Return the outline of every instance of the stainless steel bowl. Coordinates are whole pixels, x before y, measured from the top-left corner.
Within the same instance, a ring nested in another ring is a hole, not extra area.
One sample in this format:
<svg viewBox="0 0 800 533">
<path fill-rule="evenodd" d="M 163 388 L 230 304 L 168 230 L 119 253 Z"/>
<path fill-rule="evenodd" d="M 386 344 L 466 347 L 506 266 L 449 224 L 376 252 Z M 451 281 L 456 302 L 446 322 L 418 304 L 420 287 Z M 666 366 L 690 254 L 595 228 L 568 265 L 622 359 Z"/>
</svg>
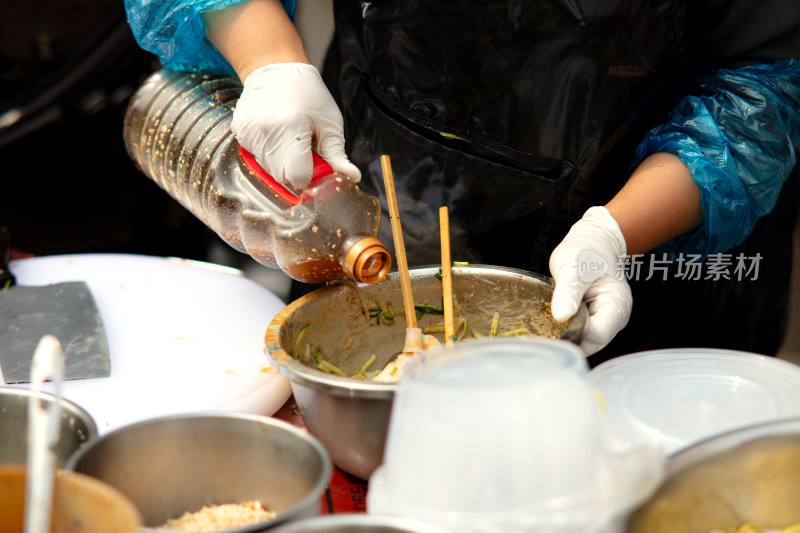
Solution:
<svg viewBox="0 0 800 533">
<path fill-rule="evenodd" d="M 58 400 L 52 394 L 14 387 L 0 387 L 0 464 L 25 464 L 27 460 L 28 434 L 28 404 L 31 399 L 37 399 L 47 405 L 51 405 Z M 92 417 L 81 406 L 62 398 L 60 402 L 61 410 L 61 418 L 57 443 L 54 449 L 57 467 L 63 467 L 71 455 L 90 441 L 97 437 L 97 426 Z"/>
<path fill-rule="evenodd" d="M 265 341 L 268 354 L 280 373 L 290 380 L 295 400 L 308 430 L 323 443 L 335 464 L 350 474 L 366 480 L 381 463 L 393 398 L 398 385 L 342 377 L 321 371 L 310 364 L 317 352 L 348 375 L 354 375 L 371 355 L 377 356 L 373 368 L 380 369 L 403 349 L 406 327 L 404 316 L 396 316 L 393 324 L 380 323 L 367 311 L 391 303 L 396 313 L 403 309 L 399 276 L 395 270 L 378 284 L 335 283 L 306 295 L 293 302 L 276 315 L 267 329 Z M 474 329 L 487 335 L 495 310 L 500 314 L 499 332 L 509 331 L 523 325 L 543 335 L 580 343 L 587 312 L 584 305 L 568 324 L 557 324 L 548 311 L 554 285 L 551 279 L 522 270 L 493 266 L 472 265 L 452 267 L 453 293 L 463 309 L 463 316 Z M 438 267 L 420 267 L 409 270 L 415 302 L 442 307 L 442 290 Z M 420 326 L 443 320 L 440 315 L 426 315 L 418 321 Z"/>
<path fill-rule="evenodd" d="M 782 528 L 800 522 L 800 418 L 756 425 L 726 433 L 703 441 L 673 455 L 670 459 L 664 482 L 652 497 L 630 515 L 625 531 L 632 533 L 654 533 L 734 531 L 745 522 L 755 523 L 763 531 Z"/>
<path fill-rule="evenodd" d="M 146 528 L 160 527 L 169 519 L 200 510 L 204 506 L 257 501 L 276 515 L 271 519 L 229 531 L 258 531 L 288 520 L 317 515 L 321 512 L 322 495 L 332 473 L 331 461 L 321 444 L 306 432 L 283 421 L 261 416 L 220 413 L 206 414 L 199 413 L 153 419 L 123 427 L 102 436 L 74 455 L 67 464 L 68 469 L 100 479 L 126 495 L 140 511 Z"/>
<path fill-rule="evenodd" d="M 290 522 L 275 529 L 272 533 L 447 533 L 447 531 L 436 526 L 414 520 L 390 516 L 381 516 L 352 513 L 316 517 Z"/>
</svg>

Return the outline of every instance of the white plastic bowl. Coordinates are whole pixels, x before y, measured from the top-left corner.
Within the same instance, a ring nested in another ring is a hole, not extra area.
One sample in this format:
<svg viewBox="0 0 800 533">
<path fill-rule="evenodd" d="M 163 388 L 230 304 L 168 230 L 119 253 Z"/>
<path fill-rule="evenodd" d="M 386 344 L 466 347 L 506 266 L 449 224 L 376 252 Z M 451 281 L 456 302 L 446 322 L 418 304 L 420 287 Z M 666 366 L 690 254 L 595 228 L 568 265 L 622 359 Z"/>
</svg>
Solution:
<svg viewBox="0 0 800 533">
<path fill-rule="evenodd" d="M 384 461 L 371 477 L 366 507 L 369 513 L 393 515 L 427 522 L 459 532 L 550 531 L 598 531 L 645 497 L 658 481 L 663 458 L 654 447 L 619 452 L 611 448 L 600 409 L 589 382 L 584 354 L 573 344 L 554 339 L 522 338 L 470 341 L 425 352 L 409 365 L 399 384 L 392 411 Z"/>
</svg>

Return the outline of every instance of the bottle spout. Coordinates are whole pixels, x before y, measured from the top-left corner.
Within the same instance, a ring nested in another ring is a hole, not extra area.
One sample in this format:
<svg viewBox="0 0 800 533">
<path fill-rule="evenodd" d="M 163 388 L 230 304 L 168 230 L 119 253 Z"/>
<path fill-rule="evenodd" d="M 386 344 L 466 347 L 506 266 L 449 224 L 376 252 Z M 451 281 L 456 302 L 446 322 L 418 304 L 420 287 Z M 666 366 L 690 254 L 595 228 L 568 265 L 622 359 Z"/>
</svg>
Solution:
<svg viewBox="0 0 800 533">
<path fill-rule="evenodd" d="M 342 266 L 346 275 L 359 282 L 370 284 L 376 283 L 382 280 L 391 268 L 391 257 L 386 247 L 375 237 L 363 234 L 350 236 L 344 243 L 345 253 L 342 257 Z"/>
</svg>

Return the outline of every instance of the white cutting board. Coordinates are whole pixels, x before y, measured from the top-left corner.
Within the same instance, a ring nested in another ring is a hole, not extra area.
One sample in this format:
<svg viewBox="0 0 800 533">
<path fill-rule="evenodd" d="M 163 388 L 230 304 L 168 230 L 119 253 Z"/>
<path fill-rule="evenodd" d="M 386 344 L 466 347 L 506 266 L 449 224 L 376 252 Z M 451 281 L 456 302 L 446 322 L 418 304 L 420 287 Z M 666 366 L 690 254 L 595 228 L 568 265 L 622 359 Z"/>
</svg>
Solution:
<svg viewBox="0 0 800 533">
<path fill-rule="evenodd" d="M 39 285 L 68 281 L 86 281 L 94 296 L 107 333 L 111 363 L 111 377 L 68 381 L 62 382 L 62 395 L 85 409 L 95 420 L 100 434 L 134 422 L 165 415 L 205 411 L 229 411 L 269 416 L 275 413 L 291 395 L 290 383 L 271 367 L 264 353 L 264 335 L 272 317 L 286 305 L 269 290 L 247 278 L 237 269 L 190 260 L 123 254 L 81 254 L 40 257 L 11 261 L 19 285 Z M 52 393 L 49 382 L 44 388 Z"/>
</svg>

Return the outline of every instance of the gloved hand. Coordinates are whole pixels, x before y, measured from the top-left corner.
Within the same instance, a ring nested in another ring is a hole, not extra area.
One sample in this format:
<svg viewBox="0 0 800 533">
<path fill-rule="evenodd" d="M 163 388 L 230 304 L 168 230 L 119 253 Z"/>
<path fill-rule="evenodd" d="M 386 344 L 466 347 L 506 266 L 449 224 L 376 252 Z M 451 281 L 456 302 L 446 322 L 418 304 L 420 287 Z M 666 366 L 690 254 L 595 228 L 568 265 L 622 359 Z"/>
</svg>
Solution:
<svg viewBox="0 0 800 533">
<path fill-rule="evenodd" d="M 566 321 L 576 313 L 582 300 L 586 301 L 589 315 L 585 327 L 581 347 L 587 355 L 591 355 L 605 346 L 627 324 L 633 303 L 631 291 L 624 275 L 617 271 L 626 254 L 626 243 L 618 224 L 605 207 L 592 207 L 572 227 L 564 239 L 555 249 L 551 255 L 549 263 L 550 271 L 555 283 L 551 304 L 551 312 L 556 320 Z"/>
<path fill-rule="evenodd" d="M 311 147 L 337 171 L 347 175 L 355 181 L 360 181 L 360 171 L 348 159 L 345 152 L 342 114 L 315 66 L 301 63 L 276 63 L 256 69 L 246 77 L 242 93 L 233 113 L 231 128 L 241 146 L 250 152 L 267 172 L 279 182 L 301 189 L 308 185 L 313 171 Z"/>
</svg>

